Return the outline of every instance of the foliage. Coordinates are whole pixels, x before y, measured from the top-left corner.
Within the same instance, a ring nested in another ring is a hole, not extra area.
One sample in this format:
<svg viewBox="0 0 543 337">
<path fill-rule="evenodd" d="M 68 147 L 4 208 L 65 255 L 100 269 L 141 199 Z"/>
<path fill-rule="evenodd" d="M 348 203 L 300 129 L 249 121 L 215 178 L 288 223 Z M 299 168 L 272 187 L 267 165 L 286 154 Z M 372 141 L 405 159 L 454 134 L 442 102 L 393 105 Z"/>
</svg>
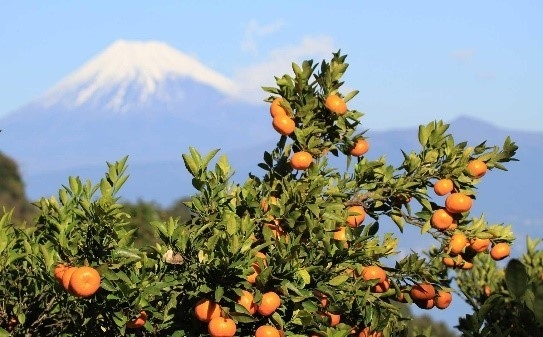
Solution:
<svg viewBox="0 0 543 337">
<path fill-rule="evenodd" d="M 515 259 L 510 260 L 505 268 L 501 268 L 491 259 L 484 255 L 476 259 L 475 267 L 471 271 L 460 274 L 457 282 L 467 302 L 471 305 L 475 312 L 460 319 L 459 329 L 467 336 L 479 337 L 486 336 L 538 336 L 543 335 L 543 251 L 536 249 L 542 239 L 534 239 L 527 238 L 527 251 L 519 260 Z"/>
<path fill-rule="evenodd" d="M 490 239 L 491 243 L 511 243 L 514 238 L 509 226 L 487 223 L 483 217 L 472 217 L 464 203 L 473 203 L 480 178 L 471 176 L 466 168 L 471 159 L 481 159 L 491 172 L 513 159 L 517 146 L 507 137 L 502 147 L 456 142 L 444 122 L 434 121 L 419 127 L 420 152 L 404 153 L 404 160 L 398 167 L 388 164 L 384 156 L 374 160 L 351 155 L 351 149 L 367 132 L 359 130 L 363 113 L 345 106 L 357 92 L 341 94 L 342 77 L 347 68 L 346 56 L 339 53 L 318 65 L 309 60 L 293 67 L 294 74 L 276 78 L 277 87 L 264 88 L 280 108 L 277 113 L 289 128 L 280 127 L 275 119 L 272 123 L 280 134 L 276 148 L 264 152 L 260 176 L 251 173 L 244 183 L 231 182 L 233 171 L 224 155 L 217 158 L 218 149 L 203 155 L 193 148 L 182 157 L 197 193 L 184 203 L 190 214 L 189 218 L 172 217 L 163 222 L 145 207 L 132 214 L 151 220 L 157 242 L 138 248 L 134 242 L 139 228 L 131 225 L 128 212 L 119 202 L 118 191 L 126 180 L 126 158 L 109 164 L 105 177 L 96 185 L 73 177 L 60 189 L 58 197 L 44 198 L 35 203 L 39 211 L 35 227 L 24 231 L 14 229 L 7 213 L 1 222 L 0 251 L 3 288 L 0 315 L 3 334 L 57 336 L 111 336 L 134 335 L 157 336 L 208 336 L 208 319 L 195 313 L 194 306 L 205 298 L 219 305 L 221 316 L 234 320 L 237 336 L 252 336 L 261 325 L 273 326 L 287 336 L 347 336 L 367 328 L 385 336 L 408 336 L 408 320 L 398 306 L 399 300 L 431 309 L 442 292 L 450 292 L 450 280 L 442 263 L 444 257 L 462 257 L 468 266 L 467 242 L 474 238 Z M 77 298 L 55 281 L 53 271 L 58 264 L 95 267 L 102 277 L 100 290 L 90 298 Z M 423 235 L 434 239 L 438 247 L 425 256 L 411 251 L 398 258 L 398 239 L 381 224 L 390 218 L 402 231 L 405 226 L 417 226 Z M 454 201 L 432 194 L 433 181 L 449 177 L 454 183 L 454 191 L 461 201 Z M 456 228 L 438 229 L 432 227 L 432 214 L 440 208 L 452 213 Z M 244 290 L 250 292 L 258 309 L 254 314 L 238 301 Z M 293 155 L 303 151 L 310 154 L 309 168 L 292 162 Z M 345 157 L 347 163 L 345 171 L 329 166 L 329 156 Z M 424 299 L 409 290 L 421 284 L 433 294 Z M 466 239 L 456 254 L 451 246 L 459 234 Z M 369 266 L 381 279 L 368 276 Z M 213 330 L 222 323 L 211 319 Z M 357 213 L 350 210 L 352 206 L 359 206 Z M 18 317 L 10 327 L 10 317 Z"/>
<path fill-rule="evenodd" d="M 35 214 L 34 209 L 30 207 L 30 205 L 25 195 L 24 184 L 15 161 L 1 153 L 0 154 L 0 205 L 12 210 L 12 220 L 18 223 L 22 223 L 26 221 L 30 221 Z"/>
</svg>

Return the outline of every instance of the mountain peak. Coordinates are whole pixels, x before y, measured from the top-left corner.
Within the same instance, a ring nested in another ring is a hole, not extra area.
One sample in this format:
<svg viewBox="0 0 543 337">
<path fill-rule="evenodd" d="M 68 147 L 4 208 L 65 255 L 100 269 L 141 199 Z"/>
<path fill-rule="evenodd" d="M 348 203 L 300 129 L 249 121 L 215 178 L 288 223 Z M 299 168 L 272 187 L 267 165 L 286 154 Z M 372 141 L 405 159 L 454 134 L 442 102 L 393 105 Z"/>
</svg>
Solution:
<svg viewBox="0 0 543 337">
<path fill-rule="evenodd" d="M 115 111 L 122 111 L 127 110 L 127 105 L 145 103 L 154 95 L 158 95 L 164 100 L 170 99 L 167 94 L 160 93 L 160 83 L 176 78 L 190 79 L 200 84 L 206 85 L 229 97 L 235 93 L 235 86 L 232 81 L 211 69 L 205 66 L 196 59 L 185 54 L 162 42 L 156 41 L 138 41 L 118 40 L 64 79 L 45 94 L 38 102 L 47 107 L 59 104 L 68 108 L 78 107 L 89 104 L 96 105 L 98 101 L 108 110 Z"/>
</svg>

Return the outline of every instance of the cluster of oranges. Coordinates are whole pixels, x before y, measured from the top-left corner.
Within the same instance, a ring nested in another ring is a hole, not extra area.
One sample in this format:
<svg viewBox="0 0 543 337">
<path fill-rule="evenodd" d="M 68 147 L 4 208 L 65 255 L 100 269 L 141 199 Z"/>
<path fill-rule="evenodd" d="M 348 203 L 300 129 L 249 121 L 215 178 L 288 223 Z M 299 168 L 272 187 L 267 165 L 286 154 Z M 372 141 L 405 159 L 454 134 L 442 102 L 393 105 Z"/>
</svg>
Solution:
<svg viewBox="0 0 543 337">
<path fill-rule="evenodd" d="M 434 286 L 430 283 L 418 283 L 413 285 L 409 291 L 409 295 L 413 301 L 419 308 L 428 310 L 434 308 L 442 309 L 446 309 L 450 305 L 452 301 L 452 295 L 450 292 L 443 290 L 436 290 Z M 397 299 L 401 302 L 405 302 L 405 296 L 402 292 Z"/>
<path fill-rule="evenodd" d="M 236 331 L 236 324 L 234 320 L 223 315 L 223 310 L 220 304 L 205 298 L 198 301 L 194 307 L 194 314 L 197 319 L 208 324 L 208 331 L 211 337 L 231 337 L 235 335 Z M 278 294 L 272 291 L 267 292 L 262 294 L 260 302 L 255 304 L 253 294 L 243 289 L 242 293 L 239 297 L 237 302 L 245 308 L 252 315 L 257 313 L 265 317 L 272 315 L 281 304 L 281 300 Z M 281 335 L 279 330 L 273 326 L 269 325 L 262 325 L 255 330 L 255 337 L 280 337 Z"/>
<path fill-rule="evenodd" d="M 63 287 L 67 292 L 77 297 L 86 298 L 93 296 L 97 292 L 100 287 L 101 279 L 100 275 L 97 270 L 89 266 L 76 267 L 63 264 L 58 264 L 54 270 L 54 277 Z"/>
<path fill-rule="evenodd" d="M 270 114 L 272 118 L 272 125 L 275 130 L 282 135 L 289 136 L 295 132 L 297 126 L 295 121 L 285 107 L 283 97 L 277 97 L 272 102 L 270 106 Z M 332 94 L 327 96 L 324 102 L 324 106 L 331 112 L 339 116 L 343 116 L 348 110 L 347 106 L 343 98 L 336 94 Z M 307 170 L 313 161 L 313 157 L 311 153 L 305 150 L 295 152 L 291 157 L 290 160 L 291 167 L 296 170 Z M 369 144 L 367 140 L 363 138 L 359 138 L 354 141 L 354 145 L 350 148 L 349 153 L 350 155 L 358 157 L 363 156 L 369 149 Z"/>
<path fill-rule="evenodd" d="M 461 213 L 468 212 L 471 208 L 473 204 L 473 199 L 468 195 L 454 191 L 454 182 L 448 178 L 444 178 L 435 182 L 433 189 L 437 196 L 446 196 L 445 202 L 445 206 L 434 211 L 430 220 L 432 227 L 441 231 L 449 231 L 453 233 L 450 238 L 447 253 L 449 254 L 443 257 L 443 262 L 445 266 L 452 268 L 471 269 L 473 266 L 472 259 L 478 253 L 487 252 L 491 244 L 491 240 L 487 238 L 468 238 L 463 232 L 455 231 L 457 227 L 457 218 Z M 483 177 L 487 171 L 487 167 L 486 163 L 478 159 L 473 159 L 467 163 L 466 169 L 470 176 L 476 179 Z M 490 251 L 491 257 L 495 260 L 501 260 L 510 255 L 510 246 L 504 242 L 498 242 L 493 245 Z"/>
</svg>

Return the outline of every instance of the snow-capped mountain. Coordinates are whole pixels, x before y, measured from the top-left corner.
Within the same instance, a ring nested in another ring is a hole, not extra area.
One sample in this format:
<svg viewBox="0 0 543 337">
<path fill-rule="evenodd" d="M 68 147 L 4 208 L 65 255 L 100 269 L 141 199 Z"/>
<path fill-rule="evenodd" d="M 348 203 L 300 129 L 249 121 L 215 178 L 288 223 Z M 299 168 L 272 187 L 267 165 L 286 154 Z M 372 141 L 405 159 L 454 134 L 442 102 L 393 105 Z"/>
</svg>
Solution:
<svg viewBox="0 0 543 337">
<path fill-rule="evenodd" d="M 4 131 L 0 140 L 1 150 L 19 161 L 24 173 L 28 175 L 98 164 L 129 155 L 132 163 L 177 159 L 189 146 L 230 149 L 239 146 L 239 139 L 255 140 L 272 134 L 264 106 L 257 103 L 253 105 L 237 100 L 234 95 L 236 88 L 233 82 L 195 59 L 161 42 L 151 41 L 127 41 L 121 40 L 114 43 L 32 102 L 0 120 L 1 127 Z"/>
<path fill-rule="evenodd" d="M 188 56 L 164 43 L 155 41 L 133 41 L 119 40 L 64 79 L 47 92 L 36 102 L 45 108 L 60 107 L 64 109 L 80 109 L 86 106 L 109 112 L 120 113 L 125 113 L 135 109 L 140 109 L 158 101 L 166 103 L 179 101 L 185 99 L 190 99 L 183 90 L 172 90 L 170 83 L 182 78 L 205 85 L 226 96 L 232 96 L 236 90 L 234 83 L 227 78 L 208 68 L 195 59 Z"/>
</svg>

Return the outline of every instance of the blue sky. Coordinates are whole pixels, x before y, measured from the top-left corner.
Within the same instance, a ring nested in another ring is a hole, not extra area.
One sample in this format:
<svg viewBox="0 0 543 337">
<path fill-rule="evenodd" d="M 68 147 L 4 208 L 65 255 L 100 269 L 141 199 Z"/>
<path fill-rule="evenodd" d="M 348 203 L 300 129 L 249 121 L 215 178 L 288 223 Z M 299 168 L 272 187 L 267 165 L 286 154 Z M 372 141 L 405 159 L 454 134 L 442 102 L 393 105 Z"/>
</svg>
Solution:
<svg viewBox="0 0 543 337">
<path fill-rule="evenodd" d="M 348 55 L 350 68 L 345 79 L 347 88 L 361 90 L 351 106 L 366 113 L 365 124 L 373 130 L 413 126 L 435 119 L 451 120 L 460 115 L 477 117 L 503 127 L 543 132 L 543 68 L 540 63 L 543 58 L 543 1 L 465 1 L 447 2 L 419 1 L 415 2 L 395 1 L 385 3 L 370 1 L 277 1 L 272 2 L 223 1 L 194 2 L 190 1 L 149 2 L 113 1 L 4 1 L 0 3 L 0 116 L 7 114 L 35 98 L 117 39 L 160 40 L 194 57 L 224 75 L 243 83 L 251 100 L 258 102 L 265 97 L 258 87 L 273 84 L 273 77 L 290 71 L 290 62 L 311 58 L 320 61 L 339 49 Z"/>
</svg>

